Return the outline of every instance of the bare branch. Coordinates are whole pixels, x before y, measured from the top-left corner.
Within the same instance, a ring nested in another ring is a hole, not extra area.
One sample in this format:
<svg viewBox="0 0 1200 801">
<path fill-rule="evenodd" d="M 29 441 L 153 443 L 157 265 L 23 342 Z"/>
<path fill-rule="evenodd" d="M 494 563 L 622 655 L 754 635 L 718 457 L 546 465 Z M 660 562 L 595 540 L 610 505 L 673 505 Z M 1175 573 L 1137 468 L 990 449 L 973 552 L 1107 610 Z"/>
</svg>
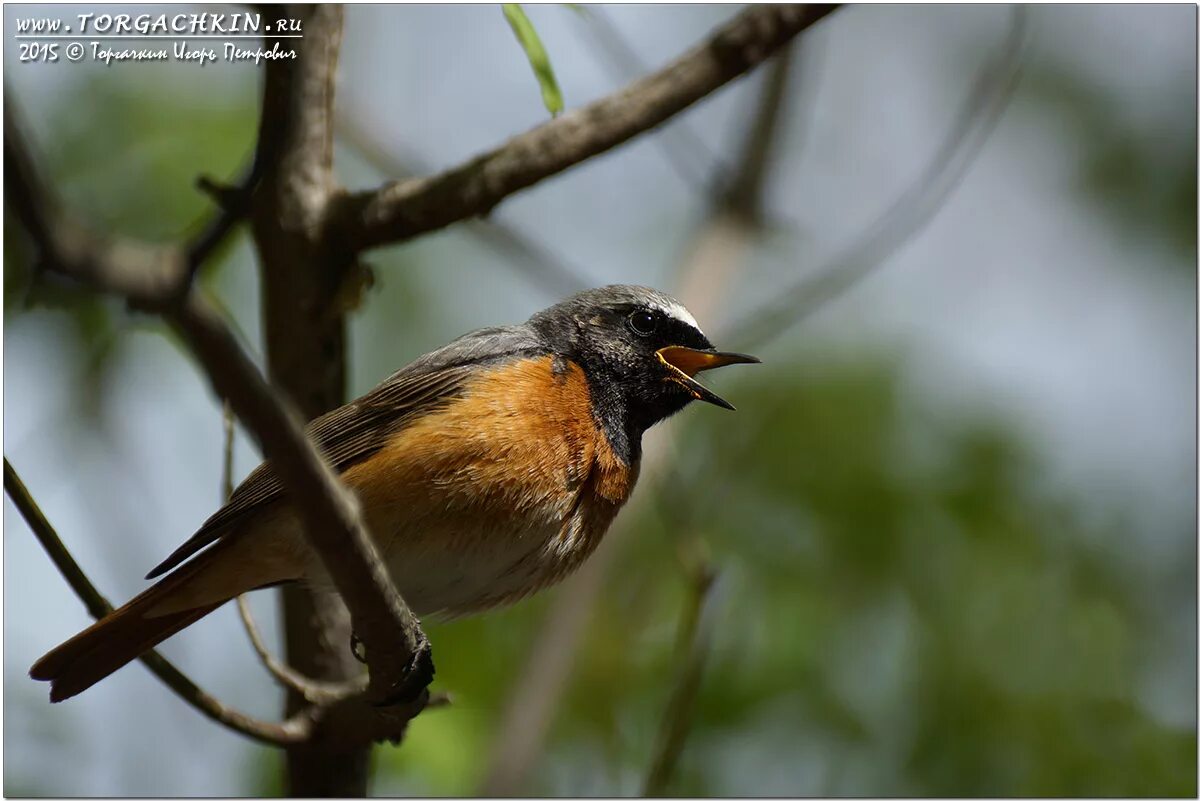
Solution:
<svg viewBox="0 0 1200 801">
<path fill-rule="evenodd" d="M 394 588 L 380 558 L 359 517 L 357 500 L 347 491 L 306 438 L 290 406 L 286 413 L 256 368 L 250 363 L 210 305 L 193 294 L 168 318 L 177 325 L 202 363 L 218 395 L 228 398 L 250 430 L 256 435 L 273 468 L 289 491 L 289 496 L 305 523 L 309 543 L 320 556 L 352 614 L 358 634 L 366 644 L 371 673 L 370 693 L 377 703 L 413 699 L 429 681 L 427 645 L 417 621 Z"/>
<path fill-rule="evenodd" d="M 222 703 L 201 689 L 171 663 L 154 650 L 139 657 L 151 672 L 186 702 L 205 716 L 233 731 L 264 743 L 284 746 L 302 742 L 309 736 L 310 725 L 305 719 L 296 719 L 277 724 L 260 721 Z M 92 618 L 100 619 L 112 611 L 112 607 L 94 587 L 78 565 L 42 512 L 10 463 L 4 458 L 4 489 L 67 583 L 81 600 Z"/>
<path fill-rule="evenodd" d="M 197 188 L 213 196 L 220 212 L 207 222 L 196 236 L 192 238 L 186 248 L 191 279 L 224 238 L 231 232 L 234 226 L 249 215 L 254 195 L 263 177 L 266 166 L 281 148 L 282 130 L 269 112 L 268 101 L 268 85 L 264 80 L 263 97 L 254 152 L 242 178 L 233 187 L 220 185 L 206 176 L 200 176 L 197 180 Z"/>
<path fill-rule="evenodd" d="M 755 310 L 731 330 L 730 340 L 745 348 L 756 348 L 780 335 L 869 275 L 932 220 L 967 172 L 1003 114 L 1019 81 L 1027 37 L 1025 8 L 1014 7 L 1010 28 L 999 55 L 982 69 L 951 128 L 917 178 L 851 245 L 812 273 L 773 294 L 771 303 Z"/>
<path fill-rule="evenodd" d="M 246 593 L 235 598 L 239 616 L 255 651 L 264 667 L 283 687 L 297 692 L 310 704 L 328 704 L 358 692 L 364 692 L 367 687 L 365 674 L 360 680 L 341 683 L 322 682 L 309 679 L 278 660 L 270 653 L 254 620 Z M 228 501 L 234 489 L 233 478 L 234 416 L 227 400 L 222 412 L 224 440 L 222 476 L 222 499 Z"/>
<path fill-rule="evenodd" d="M 530 280 L 531 285 L 553 297 L 565 296 L 594 285 L 593 281 L 580 269 L 569 264 L 517 228 L 492 218 L 475 218 L 462 221 L 467 231 L 498 251 L 509 254 L 508 264 L 518 273 Z M 346 109 L 343 105 L 336 118 L 337 134 L 382 174 L 395 179 L 407 179 L 426 170 L 414 156 L 398 153 L 395 144 L 384 145 L 358 113 Z"/>
<path fill-rule="evenodd" d="M 680 179 L 694 191 L 702 193 L 711 188 L 708 184 L 715 176 L 719 185 L 726 169 L 721 160 L 684 121 L 680 120 L 672 123 L 656 141 L 663 156 L 673 168 Z M 607 68 L 619 81 L 624 82 L 648 71 L 648 67 L 610 18 L 602 6 L 591 6 L 580 16 L 584 29 L 604 60 Z"/>
<path fill-rule="evenodd" d="M 48 198 L 6 102 L 5 154 L 7 163 L 15 166 L 6 173 L 6 194 L 41 249 L 45 266 L 156 308 L 180 331 L 203 366 L 218 395 L 229 402 L 257 440 L 287 489 L 305 525 L 310 544 L 320 556 L 355 618 L 372 666 L 369 696 L 375 704 L 404 700 L 410 717 L 420 710 L 431 673 L 427 643 L 417 621 L 400 598 L 358 516 L 357 504 L 308 440 L 294 412 L 275 395 L 210 304 L 194 292 L 178 293 L 178 278 L 185 275 L 180 249 L 167 247 L 155 250 L 170 254 L 161 261 L 172 266 L 170 280 L 147 280 L 137 271 L 153 266 L 138 257 L 151 249 L 139 243 L 103 238 L 71 222 Z"/>
<path fill-rule="evenodd" d="M 265 669 L 285 688 L 296 692 L 310 704 L 326 705 L 365 691 L 369 682 L 365 674 L 358 679 L 340 683 L 318 681 L 304 676 L 273 656 L 263 640 L 252 614 L 247 596 L 243 594 L 236 598 L 238 613 L 254 649 Z"/>
<path fill-rule="evenodd" d="M 330 222 L 347 248 L 360 250 L 408 239 L 470 217 L 486 213 L 511 194 L 651 129 L 762 62 L 768 56 L 835 8 L 827 5 L 754 5 L 741 13 L 708 40 L 663 69 L 607 97 L 564 114 L 459 167 L 436 176 L 394 183 L 375 191 L 351 194 L 335 199 Z"/>
<path fill-rule="evenodd" d="M 233 464 L 235 433 L 235 418 L 230 403 L 226 400 L 222 405 L 222 423 L 224 440 L 223 451 L 222 476 L 222 491 L 221 496 L 223 502 L 228 502 L 232 495 L 234 489 L 233 474 Z"/>
<path fill-rule="evenodd" d="M 186 283 L 190 285 L 199 269 L 232 231 L 235 226 L 247 217 L 250 207 L 250 201 L 261 177 L 261 166 L 256 157 L 242 179 L 234 186 L 222 186 L 206 176 L 197 177 L 196 187 L 213 197 L 217 204 L 218 212 L 211 217 L 185 247 L 188 273 Z"/>
<path fill-rule="evenodd" d="M 284 664 L 275 659 L 268 649 L 254 620 L 246 593 L 235 598 L 239 616 L 255 651 L 264 667 L 282 686 L 301 694 L 309 703 L 320 703 L 315 687 L 304 677 Z M 227 400 L 223 405 L 222 417 L 224 438 L 222 476 L 222 499 L 227 503 L 234 489 L 233 476 L 233 458 L 235 434 L 234 416 Z"/>
<path fill-rule="evenodd" d="M 773 148 L 781 137 L 779 129 L 786 105 L 788 83 L 793 51 L 798 45 L 790 42 L 774 56 L 768 70 L 762 94 L 758 99 L 750 129 L 743 139 L 740 156 L 736 162 L 739 166 L 724 189 L 726 196 L 721 200 L 727 209 L 751 225 L 762 225 L 762 208 L 767 166 L 771 161 Z"/>
</svg>

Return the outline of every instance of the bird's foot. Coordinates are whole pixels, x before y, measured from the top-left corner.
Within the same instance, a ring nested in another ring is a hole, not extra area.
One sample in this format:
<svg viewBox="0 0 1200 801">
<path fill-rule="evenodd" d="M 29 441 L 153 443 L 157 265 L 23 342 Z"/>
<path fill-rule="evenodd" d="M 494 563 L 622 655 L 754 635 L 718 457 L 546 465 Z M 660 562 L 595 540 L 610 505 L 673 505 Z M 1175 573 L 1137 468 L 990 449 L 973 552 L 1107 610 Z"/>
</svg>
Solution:
<svg viewBox="0 0 1200 801">
<path fill-rule="evenodd" d="M 428 687 L 435 675 L 435 669 L 432 657 L 431 647 L 427 639 L 422 636 L 421 642 L 415 651 L 411 660 L 406 668 L 402 679 L 388 696 L 374 705 L 379 706 L 406 705 L 415 703 L 423 697 L 428 700 Z"/>
</svg>

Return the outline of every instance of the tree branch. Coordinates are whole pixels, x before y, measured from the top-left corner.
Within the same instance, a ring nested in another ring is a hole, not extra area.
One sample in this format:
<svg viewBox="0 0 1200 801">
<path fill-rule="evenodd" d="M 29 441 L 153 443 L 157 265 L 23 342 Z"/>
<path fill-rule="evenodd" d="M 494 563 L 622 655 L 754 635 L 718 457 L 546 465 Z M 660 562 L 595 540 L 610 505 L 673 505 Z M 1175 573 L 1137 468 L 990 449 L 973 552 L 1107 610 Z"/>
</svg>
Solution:
<svg viewBox="0 0 1200 801">
<path fill-rule="evenodd" d="M 416 620 L 395 589 L 374 546 L 360 520 L 357 500 L 342 484 L 306 438 L 290 405 L 285 411 L 257 369 L 250 363 L 210 305 L 194 294 L 169 315 L 201 361 L 218 395 L 228 399 L 257 439 L 305 523 L 308 542 L 318 554 L 350 610 L 359 636 L 366 645 L 371 672 L 370 695 L 378 703 L 412 699 L 428 682 L 426 641 Z M 410 680 L 423 683 L 415 690 L 406 683 Z"/>
<path fill-rule="evenodd" d="M 508 264 L 540 291 L 555 298 L 571 294 L 596 284 L 584 271 L 566 262 L 517 228 L 494 219 L 474 218 L 463 221 L 467 230 L 484 243 L 509 255 Z M 386 146 L 359 114 L 345 108 L 344 103 L 336 118 L 336 130 L 340 137 L 380 173 L 394 179 L 407 179 L 424 170 L 423 166 L 410 154 L 401 155 L 390 141 Z"/>
<path fill-rule="evenodd" d="M 104 290 L 124 294 L 144 307 L 156 309 L 179 330 L 204 368 L 219 397 L 228 400 L 255 438 L 286 488 L 305 525 L 310 544 L 320 556 L 354 616 L 372 667 L 368 698 L 375 705 L 404 700 L 409 718 L 417 713 L 428 695 L 424 690 L 431 676 L 427 644 L 416 620 L 400 598 L 361 523 L 355 498 L 344 488 L 305 435 L 295 413 L 274 394 L 256 367 L 250 362 L 211 304 L 193 291 L 179 292 L 179 282 L 189 274 L 179 247 L 151 247 L 135 241 L 118 240 L 93 234 L 58 211 L 45 189 L 10 109 L 11 101 L 5 104 L 6 195 L 41 249 L 44 266 Z M 388 717 L 399 718 L 394 709 Z"/>
<path fill-rule="evenodd" d="M 236 599 L 238 613 L 252 645 L 264 668 L 285 688 L 300 694 L 308 703 L 320 705 L 332 703 L 355 693 L 365 691 L 367 686 L 364 675 L 357 680 L 340 683 L 318 681 L 309 679 L 274 657 L 263 640 L 252 614 L 247 595 L 242 593 Z M 233 492 L 233 458 L 235 435 L 234 416 L 227 400 L 223 405 L 222 418 L 224 440 L 222 470 L 222 500 L 227 503 Z"/>
<path fill-rule="evenodd" d="M 713 34 L 711 38 L 663 69 L 611 95 L 574 110 L 514 138 L 502 146 L 440 175 L 391 184 L 375 190 L 336 197 L 329 222 L 345 246 L 357 251 L 407 239 L 489 211 L 511 194 L 608 150 L 652 128 L 759 64 L 768 56 L 835 8 L 827 5 L 753 5 Z"/>
<path fill-rule="evenodd" d="M 296 719 L 274 724 L 258 720 L 225 705 L 201 689 L 171 663 L 154 650 L 139 657 L 151 672 L 187 703 L 204 715 L 227 728 L 263 743 L 284 746 L 304 741 L 309 734 L 310 726 L 305 719 Z M 41 511 L 15 470 L 5 457 L 4 462 L 4 488 L 21 515 L 70 587 L 83 602 L 89 614 L 97 620 L 112 612 L 112 608 L 85 575 Z"/>
<path fill-rule="evenodd" d="M 263 83 L 264 124 L 260 136 L 271 145 L 262 150 L 264 175 L 251 207 L 252 232 L 261 270 L 262 330 L 270 381 L 295 402 L 303 419 L 311 419 L 345 402 L 345 310 L 338 301 L 340 290 L 356 266 L 352 255 L 330 244 L 324 221 L 328 197 L 334 191 L 332 133 L 332 113 L 344 10 L 340 5 L 291 5 L 274 7 L 279 14 L 301 21 L 305 38 L 295 41 L 297 59 L 268 62 Z M 352 681 L 363 671 L 349 650 L 353 625 L 347 605 L 336 593 L 295 585 L 279 590 L 286 662 L 302 675 L 332 682 Z M 368 790 L 369 749 L 336 744 L 290 749 L 286 757 L 285 792 L 299 796 L 363 796 Z M 284 712 L 292 715 L 307 704 L 300 693 L 288 692 Z"/>
<path fill-rule="evenodd" d="M 717 183 L 722 182 L 725 169 L 722 158 L 715 154 L 683 120 L 673 124 L 656 139 L 659 150 L 681 180 L 692 190 L 699 194 L 707 193 L 715 176 Z M 609 17 L 602 6 L 589 6 L 580 17 L 582 26 L 616 82 L 622 83 L 648 71 L 648 66 Z"/>
<path fill-rule="evenodd" d="M 238 613 L 254 650 L 263 666 L 280 685 L 300 695 L 308 704 L 327 705 L 368 689 L 366 675 L 342 683 L 318 681 L 307 677 L 275 658 L 263 640 L 252 614 L 247 595 L 243 594 L 236 598 Z"/>
</svg>

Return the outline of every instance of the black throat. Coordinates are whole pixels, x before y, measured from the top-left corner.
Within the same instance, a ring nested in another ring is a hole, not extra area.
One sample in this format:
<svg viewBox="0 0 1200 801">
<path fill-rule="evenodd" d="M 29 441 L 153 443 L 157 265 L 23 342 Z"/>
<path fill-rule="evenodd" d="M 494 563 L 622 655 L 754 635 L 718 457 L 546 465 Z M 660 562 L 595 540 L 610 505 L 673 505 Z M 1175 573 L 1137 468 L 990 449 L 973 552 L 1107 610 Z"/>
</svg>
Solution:
<svg viewBox="0 0 1200 801">
<path fill-rule="evenodd" d="M 586 357 L 575 356 L 569 360 L 578 363 L 587 380 L 592 414 L 616 455 L 628 466 L 632 467 L 640 461 L 642 436 L 654 424 L 682 409 L 691 400 L 685 394 L 675 391 L 663 381 L 662 394 L 655 393 L 652 399 L 647 398 L 643 387 L 638 387 L 637 382 L 647 380 L 643 377 L 615 374 L 602 366 L 588 363 Z M 561 361 L 565 369 L 567 357 L 557 356 L 556 362 Z"/>
<path fill-rule="evenodd" d="M 587 381 L 592 414 L 618 458 L 631 468 L 640 461 L 642 435 L 652 425 L 682 409 L 691 399 L 690 395 L 672 383 L 658 377 L 647 375 L 644 366 L 633 360 L 614 358 L 611 354 L 590 345 L 580 335 L 580 326 L 572 315 L 560 314 L 535 316 L 530 322 L 554 357 L 554 368 L 557 373 L 564 373 L 572 362 L 580 367 Z"/>
<path fill-rule="evenodd" d="M 592 414 L 617 456 L 628 466 L 632 467 L 640 460 L 642 435 L 652 422 L 641 426 L 631 419 L 629 412 L 629 400 L 625 397 L 617 383 L 597 379 L 592 371 L 585 366 L 584 372 L 588 382 Z"/>
</svg>

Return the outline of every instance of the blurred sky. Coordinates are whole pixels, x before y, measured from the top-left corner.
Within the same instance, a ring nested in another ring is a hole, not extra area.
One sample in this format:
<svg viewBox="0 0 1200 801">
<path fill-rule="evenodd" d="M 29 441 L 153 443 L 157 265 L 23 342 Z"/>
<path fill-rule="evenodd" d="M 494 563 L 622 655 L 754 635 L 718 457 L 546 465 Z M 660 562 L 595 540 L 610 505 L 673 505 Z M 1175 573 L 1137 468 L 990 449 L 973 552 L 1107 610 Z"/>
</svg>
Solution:
<svg viewBox="0 0 1200 801">
<path fill-rule="evenodd" d="M 905 358 L 907 392 L 949 418 L 997 412 L 1037 443 L 1047 484 L 1067 488 L 1107 516 L 1115 506 L 1141 525 L 1122 556 L 1152 572 L 1180 553 L 1195 513 L 1195 269 L 1168 244 L 1115 226 L 1078 192 L 1082 134 L 1022 86 L 976 163 L 934 222 L 867 281 L 762 352 L 765 361 L 790 346 L 881 347 Z M 805 90 L 789 105 L 779 159 L 770 176 L 768 215 L 781 222 L 714 320 L 701 321 L 718 339 L 721 326 L 846 245 L 917 176 L 969 91 L 976 67 L 995 53 L 1007 30 L 1009 8 L 984 6 L 846 7 L 815 28 L 793 66 Z M 116 602 L 138 590 L 141 575 L 195 528 L 218 500 L 220 416 L 201 377 L 160 337 L 133 333 L 110 387 L 121 416 L 104 437 L 91 436 L 63 420 L 74 378 L 65 369 L 62 325 L 53 312 L 35 310 L 5 322 L 5 450 L 91 578 Z M 133 667 L 52 711 L 24 674 L 33 659 L 87 622 L 85 614 L 6 502 L 4 570 L 7 779 L 15 764 L 32 773 L 61 770 L 61 755 L 24 747 L 29 727 L 58 732 L 76 763 L 61 777 L 60 792 L 232 794 L 245 786 L 239 772 L 213 768 L 249 759 L 243 742 L 199 717 Z M 352 6 L 348 11 L 337 103 L 434 168 L 450 166 L 546 119 L 536 87 L 497 7 Z M 676 174 L 650 136 L 505 201 L 495 215 L 533 234 L 599 283 L 636 281 L 675 291 L 671 275 L 704 204 L 699 192 Z M 1190 143 L 1195 137 L 1195 10 L 1192 6 L 1032 6 L 1030 70 L 1060 69 L 1100 88 L 1131 128 Z M 446 231 L 411 244 L 400 268 L 378 253 L 379 286 L 353 327 L 352 393 L 358 394 L 421 352 L 471 328 L 519 320 L 554 300 L 463 234 Z M 252 66 L 21 65 L 10 40 L 14 16 L 73 15 L 75 7 L 5 6 L 7 81 L 39 141 L 64 114 L 60 99 L 81 80 L 136 82 L 148 97 L 183 94 L 214 107 L 253 105 L 257 90 Z M 164 648 L 202 684 L 255 713 L 276 715 L 277 697 L 256 667 L 231 608 Z M 554 63 L 568 108 L 599 98 L 620 83 L 585 43 L 587 19 L 559 5 L 529 8 Z M 733 7 L 615 6 L 605 12 L 649 65 L 663 64 L 734 13 Z M 1184 725 L 1195 717 L 1193 612 L 1180 620 L 1145 700 L 1161 719 Z M 730 159 L 761 74 L 721 92 L 681 118 L 711 152 Z M 426 299 L 419 323 L 385 363 L 368 342 L 401 266 Z M 246 332 L 257 332 L 257 293 L 249 250 L 244 244 L 218 286 Z M 378 178 L 350 153 L 339 150 L 339 173 L 352 188 L 373 185 Z M 236 467 L 244 474 L 257 459 L 242 441 Z M 79 107 L 72 116 L 103 121 L 103 109 Z M 271 602 L 255 600 L 266 618 Z"/>
</svg>

